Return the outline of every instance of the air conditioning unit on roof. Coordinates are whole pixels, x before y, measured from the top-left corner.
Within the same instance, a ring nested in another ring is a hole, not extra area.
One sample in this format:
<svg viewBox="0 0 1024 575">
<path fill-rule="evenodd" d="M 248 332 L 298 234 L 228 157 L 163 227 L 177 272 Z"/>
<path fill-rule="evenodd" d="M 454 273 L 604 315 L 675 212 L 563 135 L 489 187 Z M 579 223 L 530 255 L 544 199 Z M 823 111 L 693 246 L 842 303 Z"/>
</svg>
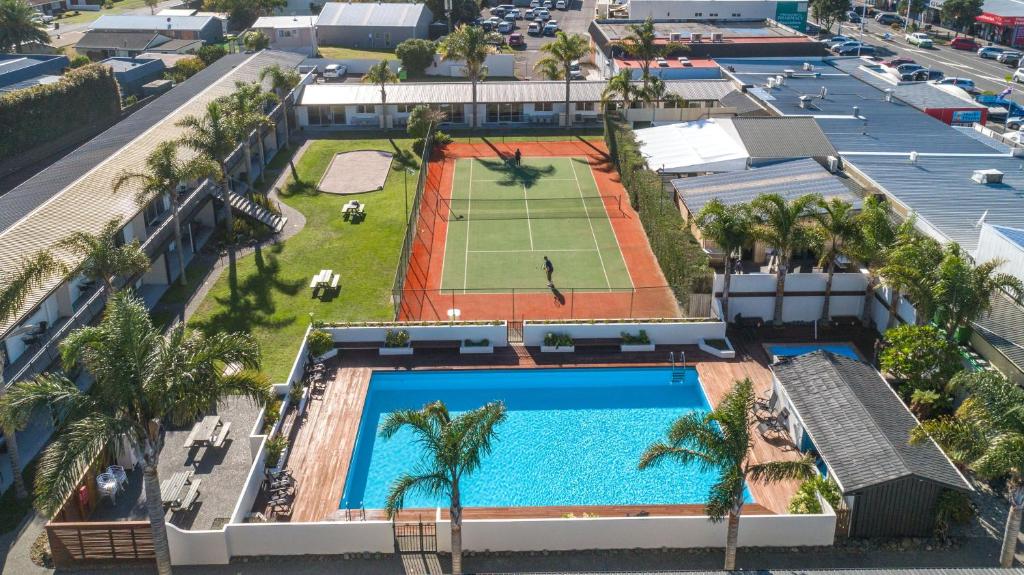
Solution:
<svg viewBox="0 0 1024 575">
<path fill-rule="evenodd" d="M 971 179 L 978 184 L 998 184 L 1003 182 L 1003 172 L 995 169 L 985 169 L 983 170 L 976 170 L 974 171 Z"/>
</svg>

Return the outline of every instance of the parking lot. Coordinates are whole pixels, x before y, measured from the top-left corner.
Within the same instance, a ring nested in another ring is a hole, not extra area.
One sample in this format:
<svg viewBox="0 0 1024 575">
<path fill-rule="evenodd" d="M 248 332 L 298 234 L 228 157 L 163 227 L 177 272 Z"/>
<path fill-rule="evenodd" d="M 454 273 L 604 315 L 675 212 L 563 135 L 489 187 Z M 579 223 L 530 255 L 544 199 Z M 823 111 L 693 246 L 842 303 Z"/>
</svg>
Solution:
<svg viewBox="0 0 1024 575">
<path fill-rule="evenodd" d="M 515 49 L 516 64 L 515 69 L 516 77 L 520 79 L 544 79 L 537 76 L 533 69 L 535 65 L 544 55 L 540 50 L 541 46 L 554 40 L 553 36 L 532 36 L 527 34 L 528 20 L 517 20 L 517 28 L 514 32 L 522 34 L 525 39 L 526 45 Z M 557 21 L 559 29 L 569 34 L 577 33 L 586 35 L 590 21 L 595 17 L 596 0 L 570 0 L 567 10 L 550 9 L 551 19 Z M 480 15 L 485 18 L 491 16 L 490 10 L 485 8 Z M 521 7 L 520 11 L 524 12 L 529 8 Z M 509 34 L 505 34 L 506 42 Z"/>
</svg>

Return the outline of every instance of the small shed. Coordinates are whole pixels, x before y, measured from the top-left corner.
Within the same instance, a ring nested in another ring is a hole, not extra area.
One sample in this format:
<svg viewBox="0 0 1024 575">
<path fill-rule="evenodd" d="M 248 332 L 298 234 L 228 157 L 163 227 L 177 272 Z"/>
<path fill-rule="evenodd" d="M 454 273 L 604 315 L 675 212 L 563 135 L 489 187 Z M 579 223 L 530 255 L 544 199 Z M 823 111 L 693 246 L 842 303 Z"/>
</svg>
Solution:
<svg viewBox="0 0 1024 575">
<path fill-rule="evenodd" d="M 100 63 L 110 66 L 121 89 L 122 97 L 129 95 L 140 95 L 143 85 L 162 77 L 165 70 L 164 63 L 158 59 L 126 58 L 115 57 L 104 60 Z"/>
<path fill-rule="evenodd" d="M 316 21 L 316 34 L 319 45 L 378 50 L 383 49 L 392 49 L 404 40 L 412 38 L 429 38 L 429 24 L 433 19 L 433 13 L 422 3 L 356 3 L 326 2 Z"/>
<path fill-rule="evenodd" d="M 972 491 L 972 487 L 938 446 L 931 440 L 911 445 L 907 438 L 919 422 L 877 370 L 861 361 L 821 350 L 779 361 L 772 368 L 780 413 L 786 410 L 790 435 L 803 452 L 817 452 L 829 476 L 839 485 L 849 512 L 849 537 L 868 537 L 930 536 L 934 532 L 936 506 L 940 496 L 945 490 Z"/>
</svg>

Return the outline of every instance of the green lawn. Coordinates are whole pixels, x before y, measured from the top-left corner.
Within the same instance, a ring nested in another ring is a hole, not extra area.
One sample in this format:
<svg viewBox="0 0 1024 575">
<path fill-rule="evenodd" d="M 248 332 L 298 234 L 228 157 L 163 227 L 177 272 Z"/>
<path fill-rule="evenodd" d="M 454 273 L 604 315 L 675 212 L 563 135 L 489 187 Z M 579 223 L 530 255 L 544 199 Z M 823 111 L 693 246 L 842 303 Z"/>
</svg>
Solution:
<svg viewBox="0 0 1024 575">
<path fill-rule="evenodd" d="M 393 50 L 369 50 L 338 47 L 319 47 L 318 49 L 322 58 L 333 59 L 352 59 L 389 60 L 398 59 Z"/>
<path fill-rule="evenodd" d="M 373 149 L 408 151 L 413 141 L 380 139 L 364 140 L 315 140 L 296 164 L 300 182 L 290 182 L 282 192 L 282 201 L 302 212 L 306 219 L 306 226 L 299 234 L 279 244 L 238 260 L 236 273 L 224 272 L 191 319 L 190 324 L 205 331 L 250 331 L 261 344 L 265 371 L 274 382 L 284 382 L 312 313 L 317 321 L 392 320 L 393 310 L 390 297 L 405 230 L 402 171 L 392 171 L 383 190 L 360 195 L 358 199 L 367 204 L 367 217 L 357 224 L 342 220 L 341 207 L 350 198 L 314 192 L 315 186 L 335 153 L 352 150 Z M 311 277 L 326 267 L 341 275 L 339 295 L 322 300 L 313 298 L 309 286 Z M 410 176 L 410 195 L 414 192 L 415 178 Z"/>
<path fill-rule="evenodd" d="M 86 23 L 97 19 L 103 15 L 110 15 L 121 14 L 133 10 L 141 9 L 146 7 L 145 0 L 115 0 L 112 8 L 108 9 L 104 8 L 98 11 L 81 11 L 79 15 L 75 16 L 67 16 L 56 21 L 69 24 L 76 23 Z M 72 8 L 68 13 L 75 12 Z M 143 13 L 148 15 L 148 11 Z"/>
</svg>

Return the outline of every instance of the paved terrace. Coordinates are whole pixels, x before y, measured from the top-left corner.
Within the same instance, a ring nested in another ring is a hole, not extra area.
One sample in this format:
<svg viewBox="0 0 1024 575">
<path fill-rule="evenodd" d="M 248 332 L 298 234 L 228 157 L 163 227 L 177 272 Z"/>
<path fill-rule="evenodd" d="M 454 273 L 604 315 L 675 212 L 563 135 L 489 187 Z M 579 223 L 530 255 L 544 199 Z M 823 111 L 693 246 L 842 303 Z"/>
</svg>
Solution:
<svg viewBox="0 0 1024 575">
<path fill-rule="evenodd" d="M 345 520 L 338 509 L 358 431 L 368 384 L 373 370 L 563 367 L 667 366 L 669 351 L 685 351 L 688 365 L 696 368 L 710 402 L 715 406 L 738 378 L 751 377 L 759 397 L 772 386 L 767 356 L 760 344 L 766 338 L 776 341 L 814 341 L 809 328 L 797 327 L 778 331 L 750 332 L 743 334 L 749 341 L 741 341 L 740 334 L 730 334 L 737 351 L 737 360 L 724 360 L 702 353 L 693 346 L 670 347 L 661 346 L 653 353 L 622 354 L 615 350 L 597 354 L 575 353 L 568 358 L 540 354 L 536 348 L 512 347 L 491 356 L 463 356 L 448 352 L 424 353 L 399 359 L 378 357 L 375 352 L 348 352 L 328 366 L 330 382 L 323 396 L 315 398 L 308 406 L 305 418 L 294 437 L 288 463 L 299 484 L 290 521 Z M 621 515 L 703 515 L 703 505 L 522 508 L 479 508 L 466 510 L 466 518 L 527 517 L 559 517 L 566 513 L 596 512 L 605 517 Z M 799 482 L 785 482 L 768 486 L 756 483 L 749 486 L 756 503 L 746 507 L 745 514 L 784 514 Z M 758 461 L 796 459 L 799 455 L 788 440 L 767 441 L 753 432 L 753 460 Z M 857 344 L 864 358 L 872 358 L 871 335 L 856 328 L 821 335 L 830 341 L 851 341 Z M 404 512 L 411 518 L 435 511 L 410 509 Z M 381 510 L 367 510 L 367 518 L 383 518 Z M 267 513 L 258 500 L 256 511 Z"/>
</svg>

